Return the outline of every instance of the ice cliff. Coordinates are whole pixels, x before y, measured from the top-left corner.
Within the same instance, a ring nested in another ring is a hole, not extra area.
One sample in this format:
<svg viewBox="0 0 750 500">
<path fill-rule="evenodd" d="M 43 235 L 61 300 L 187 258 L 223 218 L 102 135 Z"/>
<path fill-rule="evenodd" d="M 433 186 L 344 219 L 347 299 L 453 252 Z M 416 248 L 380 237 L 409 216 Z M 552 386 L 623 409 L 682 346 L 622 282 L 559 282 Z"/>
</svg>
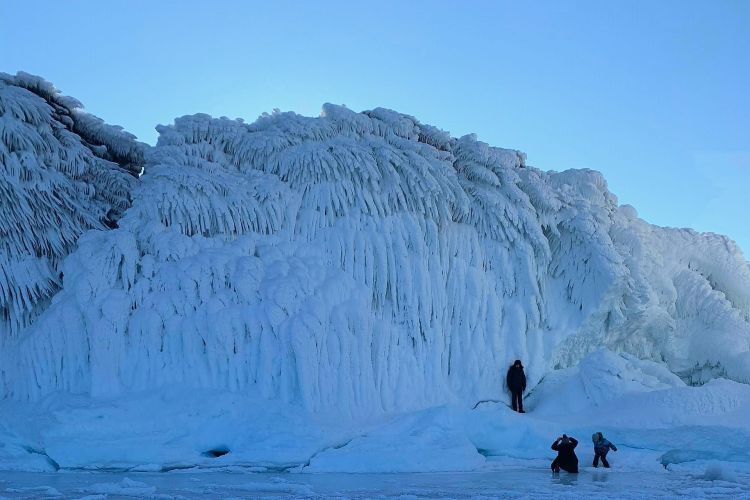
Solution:
<svg viewBox="0 0 750 500">
<path fill-rule="evenodd" d="M 129 195 L 139 164 L 143 163 L 142 149 L 131 136 L 82 111 L 80 103 L 74 99 L 63 96 L 49 83 L 37 77 L 22 73 L 15 76 L 0 73 L 0 207 L 0 347 L 3 351 L 49 304 L 49 300 L 60 288 L 60 271 L 63 260 L 75 247 L 78 238 L 84 231 L 112 226 L 129 205 Z"/>
<path fill-rule="evenodd" d="M 523 153 L 488 146 L 472 136 L 457 137 L 385 108 L 359 113 L 328 104 L 318 118 L 276 112 L 251 123 L 202 115 L 186 116 L 159 128 L 159 143 L 151 149 L 87 113 L 40 78 L 0 75 L 0 236 L 0 390 L 3 397 L 36 400 L 55 391 L 107 396 L 173 385 L 252 392 L 321 413 L 358 415 L 419 409 L 448 402 L 469 402 L 497 398 L 509 362 L 524 359 L 532 386 L 553 370 L 574 366 L 589 353 L 602 347 L 661 363 L 688 382 L 701 383 L 718 376 L 750 383 L 750 267 L 737 246 L 725 236 L 651 226 L 609 192 L 603 176 L 595 171 L 544 172 L 527 165 Z"/>
</svg>

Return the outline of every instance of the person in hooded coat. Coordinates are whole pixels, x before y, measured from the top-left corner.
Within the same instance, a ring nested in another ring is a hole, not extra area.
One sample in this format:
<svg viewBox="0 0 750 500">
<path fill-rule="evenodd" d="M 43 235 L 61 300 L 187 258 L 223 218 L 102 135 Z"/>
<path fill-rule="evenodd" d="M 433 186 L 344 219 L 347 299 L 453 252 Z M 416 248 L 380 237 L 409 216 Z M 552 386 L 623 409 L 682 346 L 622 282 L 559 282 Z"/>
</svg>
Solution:
<svg viewBox="0 0 750 500">
<path fill-rule="evenodd" d="M 524 413 L 523 406 L 523 393 L 526 388 L 526 378 L 521 361 L 516 359 L 513 364 L 509 369 L 507 373 L 506 382 L 512 398 L 512 409 L 520 413 Z"/>
<path fill-rule="evenodd" d="M 563 434 L 562 436 L 557 438 L 551 447 L 551 448 L 559 453 L 552 463 L 551 466 L 552 471 L 556 473 L 562 469 L 570 473 L 578 473 L 578 459 L 574 451 L 574 450 L 578 443 L 576 439 Z"/>
<path fill-rule="evenodd" d="M 601 432 L 597 432 L 592 435 L 592 439 L 594 446 L 595 457 L 593 463 L 594 468 L 598 467 L 599 459 L 601 458 L 602 463 L 605 468 L 609 468 L 610 466 L 606 458 L 606 456 L 609 450 L 617 451 L 616 446 L 606 439 Z"/>
</svg>

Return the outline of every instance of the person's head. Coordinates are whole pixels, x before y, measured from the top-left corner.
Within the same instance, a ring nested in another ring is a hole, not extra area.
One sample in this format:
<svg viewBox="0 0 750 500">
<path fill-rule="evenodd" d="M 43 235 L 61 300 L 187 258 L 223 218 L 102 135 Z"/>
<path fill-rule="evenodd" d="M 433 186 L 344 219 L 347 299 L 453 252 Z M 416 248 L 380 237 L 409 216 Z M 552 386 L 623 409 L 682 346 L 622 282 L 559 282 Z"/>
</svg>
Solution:
<svg viewBox="0 0 750 500">
<path fill-rule="evenodd" d="M 569 444 L 570 441 L 567 435 L 565 434 L 562 435 L 561 443 L 564 444 Z"/>
<path fill-rule="evenodd" d="M 514 361 L 513 367 L 518 368 L 523 368 L 523 366 L 520 359 L 519 361 L 518 359 Z"/>
<path fill-rule="evenodd" d="M 603 434 L 600 432 L 595 432 L 592 436 L 592 440 L 593 442 L 597 442 L 601 440 L 603 438 Z"/>
</svg>

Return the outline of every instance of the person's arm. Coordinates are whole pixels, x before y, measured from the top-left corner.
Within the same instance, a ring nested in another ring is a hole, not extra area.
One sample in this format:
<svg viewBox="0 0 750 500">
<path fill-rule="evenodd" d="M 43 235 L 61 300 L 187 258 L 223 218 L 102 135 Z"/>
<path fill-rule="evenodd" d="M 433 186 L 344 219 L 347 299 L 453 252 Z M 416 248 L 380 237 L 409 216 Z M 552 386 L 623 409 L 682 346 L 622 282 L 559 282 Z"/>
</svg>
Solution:
<svg viewBox="0 0 750 500">
<path fill-rule="evenodd" d="M 522 392 L 526 390 L 526 378 L 525 373 L 522 372 L 521 374 L 522 380 L 521 378 L 522 385 L 521 383 Z"/>
<path fill-rule="evenodd" d="M 575 438 L 569 437 L 569 440 L 573 449 L 577 446 L 578 442 Z"/>
<path fill-rule="evenodd" d="M 510 389 L 511 385 L 511 370 L 509 369 L 506 376 L 506 384 L 509 389 Z"/>
<path fill-rule="evenodd" d="M 551 449 L 555 451 L 559 451 L 559 449 L 558 442 L 559 444 L 559 439 L 558 439 L 554 441 L 551 447 Z"/>
<path fill-rule="evenodd" d="M 617 447 L 612 443 L 610 441 L 609 446 L 613 451 L 617 451 Z"/>
</svg>

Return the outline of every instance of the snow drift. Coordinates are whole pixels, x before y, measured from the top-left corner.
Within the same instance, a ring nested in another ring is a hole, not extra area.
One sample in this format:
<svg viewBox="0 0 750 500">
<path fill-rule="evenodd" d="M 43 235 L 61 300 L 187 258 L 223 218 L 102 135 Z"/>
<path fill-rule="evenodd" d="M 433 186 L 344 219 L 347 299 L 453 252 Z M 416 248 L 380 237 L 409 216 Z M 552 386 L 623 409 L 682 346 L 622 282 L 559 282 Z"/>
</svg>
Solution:
<svg viewBox="0 0 750 500">
<path fill-rule="evenodd" d="M 718 376 L 750 383 L 750 268 L 736 245 L 727 237 L 648 225 L 628 206 L 619 206 L 600 173 L 589 171 L 543 172 L 526 165 L 523 153 L 488 146 L 472 136 L 457 138 L 406 115 L 382 109 L 359 113 L 328 104 L 317 119 L 284 112 L 263 116 L 253 123 L 194 114 L 161 127 L 158 146 L 148 149 L 123 132 L 81 112 L 78 102 L 60 96 L 48 83 L 26 75 L 0 77 L 0 153 L 3 157 L 0 274 L 1 342 L 0 387 L 5 398 L 36 400 L 56 391 L 107 396 L 173 385 L 254 392 L 314 411 L 352 416 L 420 409 L 449 402 L 468 402 L 496 398 L 508 363 L 515 358 L 525 359 L 532 386 L 551 371 L 576 365 L 585 355 L 602 347 L 662 363 L 685 380 L 697 384 Z"/>
</svg>

